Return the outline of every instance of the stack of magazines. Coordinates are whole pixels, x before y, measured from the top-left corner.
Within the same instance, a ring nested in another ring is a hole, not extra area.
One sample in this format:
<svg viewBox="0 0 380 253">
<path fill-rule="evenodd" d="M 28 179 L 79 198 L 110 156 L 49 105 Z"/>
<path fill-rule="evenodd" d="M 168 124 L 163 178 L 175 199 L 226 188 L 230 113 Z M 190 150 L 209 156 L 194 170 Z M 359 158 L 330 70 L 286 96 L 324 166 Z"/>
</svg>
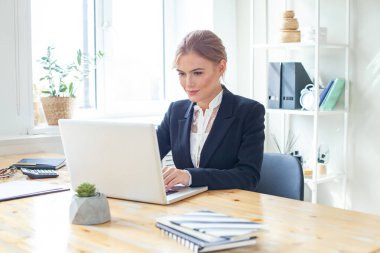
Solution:
<svg viewBox="0 0 380 253">
<path fill-rule="evenodd" d="M 207 252 L 227 249 L 251 245 L 255 245 L 256 241 L 257 232 L 261 229 L 263 225 L 255 222 L 230 216 L 220 213 L 213 212 L 208 210 L 203 210 L 176 216 L 167 216 L 156 219 L 156 226 L 166 235 L 194 251 L 195 252 Z"/>
</svg>

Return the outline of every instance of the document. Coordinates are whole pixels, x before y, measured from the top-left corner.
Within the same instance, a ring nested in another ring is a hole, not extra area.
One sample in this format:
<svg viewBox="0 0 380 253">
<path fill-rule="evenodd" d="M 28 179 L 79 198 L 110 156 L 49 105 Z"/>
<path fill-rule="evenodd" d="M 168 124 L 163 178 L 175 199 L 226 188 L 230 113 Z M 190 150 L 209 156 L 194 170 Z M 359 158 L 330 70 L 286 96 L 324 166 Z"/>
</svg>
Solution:
<svg viewBox="0 0 380 253">
<path fill-rule="evenodd" d="M 21 180 L 19 181 L 15 181 L 0 183 L 0 201 L 3 201 L 15 199 L 27 197 L 44 194 L 56 192 L 65 191 L 70 189 L 68 185 L 59 185 L 45 182 L 37 181 Z"/>
</svg>

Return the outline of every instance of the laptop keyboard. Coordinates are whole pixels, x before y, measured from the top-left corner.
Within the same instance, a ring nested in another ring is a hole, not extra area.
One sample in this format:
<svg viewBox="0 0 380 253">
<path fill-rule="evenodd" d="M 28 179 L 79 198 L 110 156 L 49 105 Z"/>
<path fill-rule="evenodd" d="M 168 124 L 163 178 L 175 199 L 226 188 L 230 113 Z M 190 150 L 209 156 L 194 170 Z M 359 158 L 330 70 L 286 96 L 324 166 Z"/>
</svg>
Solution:
<svg viewBox="0 0 380 253">
<path fill-rule="evenodd" d="M 171 190 L 167 190 L 166 192 L 166 196 L 170 195 L 171 194 L 178 192 L 179 191 L 173 190 L 169 189 Z"/>
</svg>

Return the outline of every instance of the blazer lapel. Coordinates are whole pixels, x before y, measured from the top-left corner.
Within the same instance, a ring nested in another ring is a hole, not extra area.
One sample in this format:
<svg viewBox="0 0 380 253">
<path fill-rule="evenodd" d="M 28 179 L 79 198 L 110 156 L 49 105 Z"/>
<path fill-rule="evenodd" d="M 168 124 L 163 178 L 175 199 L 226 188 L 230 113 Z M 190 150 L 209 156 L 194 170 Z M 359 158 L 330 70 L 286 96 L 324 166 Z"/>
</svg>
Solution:
<svg viewBox="0 0 380 253">
<path fill-rule="evenodd" d="M 233 94 L 230 92 L 223 86 L 224 91 L 223 92 L 223 96 L 221 104 L 218 112 L 212 127 L 204 145 L 202 149 L 200 161 L 200 167 L 207 167 L 208 162 L 228 131 L 235 118 L 233 115 Z"/>
<path fill-rule="evenodd" d="M 188 167 L 195 167 L 192 163 L 190 151 L 190 135 L 192 119 L 193 111 L 193 103 L 190 103 L 190 104 L 185 114 L 183 119 L 178 120 L 178 137 L 180 144 L 181 152 L 178 153 L 182 155 L 180 160 Z"/>
</svg>

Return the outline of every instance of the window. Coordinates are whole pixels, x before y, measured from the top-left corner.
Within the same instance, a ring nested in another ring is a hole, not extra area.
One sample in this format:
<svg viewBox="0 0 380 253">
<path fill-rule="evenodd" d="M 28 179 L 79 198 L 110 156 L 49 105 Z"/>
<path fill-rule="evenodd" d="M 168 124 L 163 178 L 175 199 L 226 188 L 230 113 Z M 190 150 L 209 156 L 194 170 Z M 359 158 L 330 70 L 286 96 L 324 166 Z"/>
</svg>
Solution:
<svg viewBox="0 0 380 253">
<path fill-rule="evenodd" d="M 172 68 L 172 63 L 177 45 L 186 33 L 195 29 L 213 29 L 213 0 L 142 0 L 136 1 L 114 0 L 65 0 L 31 0 L 33 82 L 39 85 L 42 69 L 37 60 L 46 53 L 48 45 L 54 45 L 56 58 L 63 64 L 70 63 L 76 55 L 76 50 L 80 48 L 91 56 L 97 50 L 103 50 L 104 56 L 94 74 L 82 84 L 77 95 L 77 106 L 81 116 L 95 113 L 102 116 L 124 116 L 128 115 L 161 114 L 168 108 L 166 102 L 186 97 L 179 84 L 176 72 Z"/>
<path fill-rule="evenodd" d="M 164 54 L 163 5 L 163 1 L 155 0 L 142 0 L 136 1 L 115 0 L 111 1 L 104 1 L 102 6 L 103 14 L 99 26 L 103 30 L 98 32 L 98 42 L 102 41 L 105 54 L 104 69 L 104 86 L 99 87 L 98 100 L 99 98 L 99 108 L 104 110 L 105 115 L 112 115 L 126 113 L 148 113 L 155 107 L 149 107 L 164 99 Z"/>
<path fill-rule="evenodd" d="M 32 58 L 34 91 L 37 96 L 40 92 L 48 87 L 48 83 L 39 80 L 45 74 L 39 60 L 42 56 L 46 55 L 48 46 L 54 46 L 53 54 L 59 65 L 64 66 L 73 62 L 76 56 L 77 49 L 81 49 L 83 53 L 91 56 L 94 51 L 94 6 L 93 1 L 84 0 L 80 1 L 76 0 L 68 0 L 64 1 L 58 0 L 32 0 L 31 5 L 32 37 Z M 95 91 L 95 81 L 94 76 L 89 76 L 89 78 L 84 80 L 79 86 L 76 92 L 78 108 L 96 108 Z"/>
</svg>

